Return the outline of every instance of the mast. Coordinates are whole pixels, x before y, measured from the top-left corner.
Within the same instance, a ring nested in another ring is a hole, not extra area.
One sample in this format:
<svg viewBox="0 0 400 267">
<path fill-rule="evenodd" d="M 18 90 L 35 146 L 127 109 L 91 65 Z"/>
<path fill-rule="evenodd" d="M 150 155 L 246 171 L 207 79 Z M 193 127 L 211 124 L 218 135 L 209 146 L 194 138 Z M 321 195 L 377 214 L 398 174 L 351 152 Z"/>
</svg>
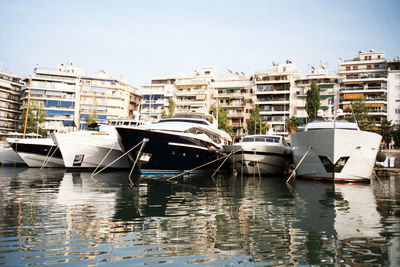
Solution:
<svg viewBox="0 0 400 267">
<path fill-rule="evenodd" d="M 28 95 L 26 111 L 25 118 L 24 126 L 23 137 L 21 138 L 25 139 L 27 124 L 28 117 L 30 105 L 31 88 L 32 77 L 30 75 L 29 78 L 29 91 Z"/>
</svg>

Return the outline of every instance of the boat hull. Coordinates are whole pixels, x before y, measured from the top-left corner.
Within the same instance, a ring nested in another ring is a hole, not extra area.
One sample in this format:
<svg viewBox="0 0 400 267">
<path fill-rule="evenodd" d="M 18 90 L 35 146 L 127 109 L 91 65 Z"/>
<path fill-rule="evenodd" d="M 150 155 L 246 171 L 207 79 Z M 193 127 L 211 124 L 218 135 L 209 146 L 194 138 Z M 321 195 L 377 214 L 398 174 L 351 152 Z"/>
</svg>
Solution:
<svg viewBox="0 0 400 267">
<path fill-rule="evenodd" d="M 206 164 L 217 159 L 219 155 L 212 143 L 197 139 L 168 132 L 164 132 L 137 128 L 117 128 L 122 146 L 126 152 L 135 146 L 138 146 L 128 154 L 131 163 L 135 162 L 138 153 L 141 147 L 139 143 L 145 139 L 149 140 L 145 144 L 139 157 L 138 164 L 138 168 L 143 175 L 172 174 L 177 174 L 197 168 L 195 172 L 203 172 L 218 168 L 221 162 L 217 161 L 210 164 Z M 205 164 L 205 166 L 198 168 L 200 166 Z"/>
<path fill-rule="evenodd" d="M 375 162 L 381 139 L 380 135 L 370 132 L 341 129 L 322 129 L 302 132 L 297 132 L 289 136 L 291 144 L 293 148 L 293 160 L 296 167 L 309 149 L 309 151 L 296 171 L 296 176 L 321 180 L 331 180 L 337 182 L 352 182 L 369 181 L 372 175 Z"/>
<path fill-rule="evenodd" d="M 19 155 L 28 166 L 33 168 L 41 167 L 46 159 L 47 163 L 44 167 L 64 167 L 64 162 L 61 153 L 57 147 L 51 139 L 17 139 L 13 141 L 7 140 L 7 141 L 15 152 Z"/>
<path fill-rule="evenodd" d="M 118 143 L 117 138 L 110 138 L 106 136 L 87 135 L 82 132 L 73 132 L 69 133 L 52 133 L 53 139 L 60 149 L 64 162 L 66 168 L 92 168 L 109 166 L 111 168 L 116 168 L 120 169 L 129 168 L 129 163 L 127 157 L 120 158 L 123 153 Z M 120 160 L 114 161 L 119 158 Z"/>
<path fill-rule="evenodd" d="M 26 166 L 26 164 L 20 156 L 6 143 L 2 142 L 0 145 L 0 162 L 2 166 Z"/>
<path fill-rule="evenodd" d="M 265 145 L 258 143 L 242 143 L 244 144 L 224 147 L 224 151 L 228 153 L 234 151 L 238 151 L 229 157 L 234 168 L 238 173 L 242 173 L 246 175 L 252 175 L 257 174 L 271 176 L 278 176 L 287 175 L 289 167 L 289 155 L 287 150 L 283 146 Z"/>
</svg>

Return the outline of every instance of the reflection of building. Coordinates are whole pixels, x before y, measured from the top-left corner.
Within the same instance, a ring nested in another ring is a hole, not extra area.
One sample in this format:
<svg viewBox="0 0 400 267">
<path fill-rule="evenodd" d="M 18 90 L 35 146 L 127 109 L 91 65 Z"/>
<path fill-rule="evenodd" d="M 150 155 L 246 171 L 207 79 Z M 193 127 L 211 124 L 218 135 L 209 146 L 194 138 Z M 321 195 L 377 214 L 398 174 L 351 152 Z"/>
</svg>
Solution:
<svg viewBox="0 0 400 267">
<path fill-rule="evenodd" d="M 255 73 L 255 85 L 254 90 L 256 98 L 254 103 L 259 105 L 260 109 L 260 115 L 262 120 L 267 122 L 277 134 L 287 135 L 288 133 L 285 124 L 286 119 L 294 114 L 294 108 L 291 104 L 292 100 L 294 97 L 294 82 L 298 75 L 295 64 L 288 60 L 287 59 L 286 64 L 273 64 L 268 73 Z"/>
<path fill-rule="evenodd" d="M 245 74 L 238 75 L 230 74 L 232 75 L 227 75 L 216 78 L 211 84 L 212 95 L 211 104 L 225 109 L 227 112 L 228 123 L 233 127 L 233 136 L 239 138 L 246 134 L 247 123 L 250 119 L 250 116 L 253 105 L 253 83 Z"/>
<path fill-rule="evenodd" d="M 320 107 L 324 112 L 324 117 L 332 118 L 337 108 L 338 103 L 336 102 L 338 91 L 338 79 L 337 75 L 333 74 L 329 74 L 327 70 L 321 66 L 321 68 L 316 70 L 313 67 L 310 72 L 307 76 L 296 79 L 295 84 L 295 89 L 296 93 L 293 99 L 295 103 L 291 103 L 295 108 L 295 113 L 293 114 L 297 119 L 299 123 L 299 127 L 304 127 L 306 122 L 308 115 L 305 108 L 307 91 L 311 89 L 311 83 L 315 81 L 320 91 Z"/>
<path fill-rule="evenodd" d="M 346 112 L 351 112 L 351 105 L 353 101 L 364 99 L 367 107 L 369 108 L 368 114 L 377 125 L 378 127 L 383 119 L 387 119 L 388 114 L 387 89 L 387 63 L 384 52 L 375 52 L 373 49 L 368 52 L 359 52 L 358 56 L 350 60 L 339 60 L 339 74 L 341 77 L 339 106 Z"/>
<path fill-rule="evenodd" d="M 20 107 L 20 92 L 23 86 L 23 84 L 20 77 L 13 75 L 0 72 L 0 131 L 17 131 L 19 127 Z"/>
</svg>

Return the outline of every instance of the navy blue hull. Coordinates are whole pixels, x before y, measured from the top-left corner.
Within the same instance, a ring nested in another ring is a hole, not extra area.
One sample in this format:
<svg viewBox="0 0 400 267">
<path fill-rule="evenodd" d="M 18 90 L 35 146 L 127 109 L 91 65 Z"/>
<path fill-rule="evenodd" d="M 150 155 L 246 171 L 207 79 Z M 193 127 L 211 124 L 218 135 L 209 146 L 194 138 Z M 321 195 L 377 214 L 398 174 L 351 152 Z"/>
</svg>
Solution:
<svg viewBox="0 0 400 267">
<path fill-rule="evenodd" d="M 146 130 L 123 128 L 117 128 L 120 137 L 120 141 L 125 151 L 127 151 L 141 142 L 145 138 L 149 139 L 142 151 L 141 161 L 138 161 L 140 170 L 142 174 L 179 173 L 190 170 L 212 161 L 218 158 L 218 153 L 213 149 L 208 147 L 213 147 L 211 143 L 188 137 L 167 133 L 163 133 Z M 222 160 L 217 161 L 197 169 L 203 171 L 215 169 L 221 164 Z M 128 154 L 131 164 L 132 164 L 136 158 L 141 146 L 140 145 Z"/>
</svg>

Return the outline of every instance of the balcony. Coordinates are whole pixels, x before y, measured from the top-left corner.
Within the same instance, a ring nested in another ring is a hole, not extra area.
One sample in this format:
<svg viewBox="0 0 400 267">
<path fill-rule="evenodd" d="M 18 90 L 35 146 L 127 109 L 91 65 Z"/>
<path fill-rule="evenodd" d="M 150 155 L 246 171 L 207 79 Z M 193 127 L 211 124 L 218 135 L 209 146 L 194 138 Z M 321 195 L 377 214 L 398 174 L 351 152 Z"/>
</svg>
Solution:
<svg viewBox="0 0 400 267">
<path fill-rule="evenodd" d="M 268 111 L 264 110 L 260 110 L 260 115 L 289 115 L 289 110 L 272 110 Z"/>
</svg>

